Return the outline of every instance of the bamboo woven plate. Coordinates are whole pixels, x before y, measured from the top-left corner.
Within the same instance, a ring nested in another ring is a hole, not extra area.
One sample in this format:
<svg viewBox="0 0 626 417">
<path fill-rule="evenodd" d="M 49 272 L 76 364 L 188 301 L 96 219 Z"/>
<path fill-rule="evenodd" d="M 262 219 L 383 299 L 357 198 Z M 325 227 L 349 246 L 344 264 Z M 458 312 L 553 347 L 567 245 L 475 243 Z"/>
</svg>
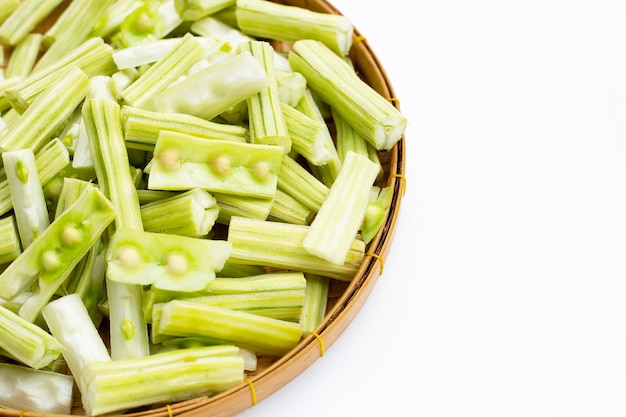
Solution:
<svg viewBox="0 0 626 417">
<path fill-rule="evenodd" d="M 136 410 L 123 415 L 137 417 L 197 417 L 201 416 L 224 417 L 233 416 L 253 406 L 280 389 L 300 374 L 322 356 L 340 336 L 358 313 L 373 289 L 378 278 L 383 272 L 385 260 L 390 250 L 405 188 L 405 136 L 390 150 L 379 154 L 385 172 L 381 185 L 393 186 L 394 196 L 382 228 L 368 246 L 365 259 L 351 283 L 331 282 L 327 314 L 321 325 L 288 353 L 280 358 L 270 357 L 259 357 L 257 371 L 247 373 L 246 382 L 218 395 L 211 397 L 203 397 L 164 406 Z M 355 27 L 353 44 L 350 55 L 359 74 L 369 85 L 399 108 L 399 103 L 387 74 L 363 35 Z M 324 0 L 284 0 L 280 3 L 303 7 L 318 12 L 341 14 L 333 5 Z M 37 413 L 0 409 L 0 417 L 54 417 Z M 73 415 L 84 415 L 79 396 L 75 395 Z"/>
</svg>

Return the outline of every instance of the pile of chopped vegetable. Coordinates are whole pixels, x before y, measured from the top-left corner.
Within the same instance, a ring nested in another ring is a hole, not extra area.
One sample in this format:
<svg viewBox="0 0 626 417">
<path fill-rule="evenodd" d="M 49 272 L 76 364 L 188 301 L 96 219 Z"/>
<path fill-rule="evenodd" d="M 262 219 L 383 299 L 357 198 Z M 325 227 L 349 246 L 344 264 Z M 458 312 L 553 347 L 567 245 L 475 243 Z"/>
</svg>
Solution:
<svg viewBox="0 0 626 417">
<path fill-rule="evenodd" d="M 70 414 L 75 383 L 87 415 L 96 415 L 219 393 L 243 383 L 247 371 L 255 370 L 257 355 L 282 356 L 319 325 L 325 315 L 330 280 L 351 281 L 362 263 L 367 246 L 379 230 L 392 199 L 392 189 L 377 184 L 383 173 L 379 155 L 401 140 L 407 121 L 390 102 L 362 81 L 348 57 L 354 35 L 352 22 L 345 16 L 320 13 L 263 0 L 73 0 L 60 7 L 62 0 L 0 0 L 0 42 L 4 47 L 2 79 L 0 83 L 0 153 L 2 157 L 0 200 L 0 407 L 45 413 Z"/>
</svg>

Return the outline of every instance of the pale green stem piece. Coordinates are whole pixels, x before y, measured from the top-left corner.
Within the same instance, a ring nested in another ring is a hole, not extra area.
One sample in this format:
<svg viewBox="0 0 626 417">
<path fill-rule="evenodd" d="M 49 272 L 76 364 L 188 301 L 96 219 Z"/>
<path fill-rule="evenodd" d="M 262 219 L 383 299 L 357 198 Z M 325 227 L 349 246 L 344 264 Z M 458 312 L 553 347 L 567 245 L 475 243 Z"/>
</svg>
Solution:
<svg viewBox="0 0 626 417">
<path fill-rule="evenodd" d="M 282 271 L 280 272 L 263 273 L 252 275 L 246 275 L 235 277 L 218 277 L 208 283 L 206 287 L 202 290 L 194 293 L 198 296 L 209 295 L 243 294 L 253 292 L 267 292 L 297 290 L 305 290 L 307 282 L 303 273 L 299 272 Z M 166 291 L 153 289 L 157 301 L 162 302 L 169 301 L 175 298 L 182 298 L 190 295 L 187 293 Z"/>
<path fill-rule="evenodd" d="M 19 238 L 16 222 L 14 216 L 10 216 L 0 219 L 0 265 L 6 264 L 17 258 L 22 251 Z"/>
<path fill-rule="evenodd" d="M 393 199 L 393 186 L 380 187 L 374 186 L 370 192 L 368 204 L 363 221 L 360 228 L 361 236 L 366 244 L 372 240 L 381 228 L 386 218 L 388 211 Z"/>
<path fill-rule="evenodd" d="M 371 143 L 368 142 L 335 110 L 331 108 L 331 112 L 336 129 L 336 144 L 337 152 L 341 160 L 343 161 L 347 153 L 351 151 L 367 157 L 379 166 L 379 177 L 382 172 L 382 166 L 377 152 Z"/>
<path fill-rule="evenodd" d="M 73 403 L 73 389 L 74 381 L 72 376 L 45 370 L 37 370 L 3 362 L 0 366 L 0 406 L 15 410 L 28 410 L 29 412 L 53 415 L 70 415 Z"/>
<path fill-rule="evenodd" d="M 74 65 L 54 84 L 44 90 L 25 111 L 12 127 L 1 133 L 0 140 L 0 151 L 4 152 L 29 148 L 35 151 L 42 147 L 69 119 L 74 111 L 87 95 L 90 89 L 90 81 L 84 72 Z"/>
<path fill-rule="evenodd" d="M 243 196 L 228 194 L 212 193 L 217 202 L 219 209 L 218 216 L 216 222 L 223 224 L 228 225 L 232 216 L 238 216 L 263 220 L 267 218 L 273 205 L 273 198 L 259 198 L 247 196 Z"/>
<path fill-rule="evenodd" d="M 50 28 L 45 32 L 43 42 L 47 48 L 35 66 L 35 70 L 45 67 L 55 62 L 76 47 L 88 39 L 92 28 L 94 27 L 114 0 L 73 0 L 63 11 Z"/>
<path fill-rule="evenodd" d="M 86 390 L 84 375 L 85 369 L 90 363 L 111 361 L 110 355 L 102 338 L 92 321 L 90 316 L 80 297 L 76 294 L 71 294 L 59 298 L 51 302 L 42 310 L 42 314 L 51 333 L 61 346 L 64 358 L 75 379 L 80 392 L 84 394 Z"/>
<path fill-rule="evenodd" d="M 277 189 L 270 212 L 267 217 L 267 220 L 274 221 L 278 221 L 293 224 L 308 225 L 314 217 L 315 212 L 290 195 L 280 189 Z"/>
<path fill-rule="evenodd" d="M 111 36 L 112 43 L 119 47 L 127 47 L 157 40 L 162 39 L 183 22 L 174 7 L 174 0 L 144 0 L 140 6 L 134 9 L 127 14 L 119 25 L 119 30 Z"/>
<path fill-rule="evenodd" d="M 303 331 L 305 335 L 316 330 L 318 326 L 322 323 L 327 311 L 328 297 L 330 281 L 328 277 L 312 274 L 306 274 L 306 290 L 305 299 L 300 321 Z"/>
<path fill-rule="evenodd" d="M 261 316 L 266 317 L 294 322 L 299 322 L 305 298 L 305 289 L 297 290 L 280 290 L 268 292 L 264 291 L 258 292 L 251 292 L 236 294 L 227 294 L 183 297 L 186 300 L 210 306 L 219 307 L 238 311 L 242 311 Z M 162 309 L 164 303 L 154 304 L 153 309 Z"/>
<path fill-rule="evenodd" d="M 190 34 L 186 34 L 180 41 L 177 46 L 172 49 L 161 59 L 155 63 L 135 81 L 122 92 L 122 96 L 126 103 L 136 107 L 141 107 L 150 106 L 152 100 L 156 98 L 159 93 L 175 81 L 181 76 L 195 63 L 200 59 L 204 51 L 201 44 Z"/>
<path fill-rule="evenodd" d="M 148 317 L 153 315 L 157 318 L 153 323 L 153 328 L 158 328 L 163 303 L 176 299 L 189 299 L 206 304 L 237 310 L 245 311 L 262 316 L 291 321 L 298 321 L 303 307 L 307 282 L 302 272 L 277 272 L 234 278 L 216 278 L 212 281 L 202 290 L 190 293 L 181 292 L 165 291 L 153 288 L 150 291 L 152 303 L 152 310 L 148 312 Z M 162 335 L 156 335 L 158 339 Z"/>
<path fill-rule="evenodd" d="M 312 174 L 296 161 L 288 156 L 284 156 L 278 177 L 278 188 L 290 195 L 298 201 L 315 212 L 317 212 L 325 200 L 329 192 L 329 188 L 316 178 Z"/>
<path fill-rule="evenodd" d="M 211 230 L 218 216 L 219 208 L 214 197 L 204 189 L 193 189 L 178 195 L 141 206 L 141 213 L 144 229 L 150 232 L 165 233 L 191 237 L 199 237 L 206 236 Z"/>
<path fill-rule="evenodd" d="M 148 189 L 173 190 L 186 190 L 194 188 L 202 188 L 212 192 L 245 196 L 264 197 L 273 197 L 276 189 L 278 174 L 283 157 L 283 148 L 279 146 L 242 143 L 231 141 L 216 141 L 168 131 L 162 131 L 156 144 L 148 181 Z"/>
<path fill-rule="evenodd" d="M 122 106 L 123 129 L 127 148 L 140 150 L 153 151 L 160 132 L 166 130 L 209 139 L 222 140 L 230 140 L 240 142 L 246 142 L 248 135 L 247 129 L 241 126 L 213 122 L 190 115 L 181 113 L 162 113 L 149 111 L 130 106 Z"/>
<path fill-rule="evenodd" d="M 341 265 L 331 263 L 308 252 L 303 246 L 303 241 L 309 230 L 309 226 L 295 225 L 277 222 L 263 221 L 238 217 L 233 217 L 230 222 L 228 236 L 228 241 L 233 244 L 231 255 L 228 261 L 241 264 L 260 265 L 282 269 L 322 275 L 344 281 L 352 280 L 359 268 L 364 258 L 365 246 L 362 240 L 354 238 L 345 263 Z M 280 239 L 275 238 L 280 235 Z"/>
<path fill-rule="evenodd" d="M 125 146 L 121 124 L 121 109 L 118 103 L 105 99 L 90 99 L 83 106 L 83 114 L 99 186 L 115 207 L 118 215 L 113 230 L 123 227 L 141 231 L 143 227 L 137 193 L 128 165 L 128 154 Z M 106 285 L 109 304 L 109 313 L 112 356 L 115 360 L 149 355 L 149 342 L 147 325 L 143 322 L 142 303 L 143 292 L 140 285 L 121 283 L 112 280 L 107 277 Z"/>
<path fill-rule="evenodd" d="M 23 78 L 31 74 L 39 55 L 43 37 L 40 33 L 30 33 L 16 45 L 11 54 L 6 67 L 5 74 L 6 78 L 18 77 Z"/>
<path fill-rule="evenodd" d="M 116 221 L 116 227 L 129 227 L 139 230 L 143 229 L 140 212 L 140 208 L 135 186 L 128 165 L 128 156 L 121 124 L 121 109 L 119 104 L 113 101 L 105 99 L 90 99 L 83 104 L 82 112 L 96 171 L 99 187 L 115 206 L 118 212 L 118 217 Z"/>
<path fill-rule="evenodd" d="M 281 103 L 281 108 L 292 143 L 292 149 L 303 157 L 312 164 L 319 166 L 329 163 L 333 157 L 333 154 L 327 145 L 327 138 L 328 128 L 326 124 L 318 120 L 312 118 L 285 103 Z"/>
<path fill-rule="evenodd" d="M 280 4 L 263 0 L 237 0 L 236 15 L 238 25 L 243 32 L 254 37 L 273 39 L 292 42 L 301 39 L 312 39 L 322 42 L 336 54 L 343 56 L 347 55 L 351 48 L 354 30 L 350 19 L 342 15 L 317 12 L 300 7 Z"/>
<path fill-rule="evenodd" d="M 364 156 L 352 152 L 348 152 L 343 162 L 342 168 L 327 197 L 312 223 L 303 242 L 303 247 L 309 252 L 332 263 L 340 265 L 345 263 L 353 242 L 363 220 L 369 199 L 369 194 L 380 168 Z"/>
<path fill-rule="evenodd" d="M 117 70 L 112 59 L 113 48 L 100 38 L 90 38 L 58 60 L 44 68 L 32 73 L 15 85 L 4 91 L 13 108 L 22 113 L 29 107 L 36 97 L 49 87 L 57 85 L 66 75 L 69 67 L 75 66 L 81 69 L 88 78 L 97 75 L 109 75 Z"/>
<path fill-rule="evenodd" d="M 211 306 L 184 300 L 175 300 L 166 303 L 163 307 L 159 329 L 159 333 L 164 335 L 188 337 L 207 337 L 234 344 L 258 353 L 278 356 L 283 355 L 293 348 L 300 340 L 302 333 L 299 323 L 289 322 L 256 315 L 250 313 Z"/>
<path fill-rule="evenodd" d="M 239 51 L 244 52 L 249 52 L 257 61 L 267 75 L 268 86 L 247 98 L 248 115 L 251 143 L 277 145 L 282 146 L 287 154 L 291 151 L 292 143 L 282 111 L 274 69 L 274 50 L 268 42 L 253 40 L 239 44 Z"/>
<path fill-rule="evenodd" d="M 91 364 L 87 368 L 86 378 L 88 379 L 87 391 L 83 395 L 83 404 L 87 415 L 100 415 L 112 412 L 120 412 L 127 409 L 154 404 L 171 404 L 185 399 L 218 394 L 243 383 L 244 379 L 244 359 L 239 353 L 239 349 L 233 346 L 209 346 L 205 347 L 172 350 L 141 358 Z"/>
<path fill-rule="evenodd" d="M 14 46 L 35 29 L 36 26 L 52 13 L 53 10 L 62 3 L 62 0 L 25 0 L 14 10 L 12 14 L 8 16 L 0 26 L 0 41 L 6 45 Z"/>
<path fill-rule="evenodd" d="M 0 0 L 0 22 L 4 22 L 20 5 L 20 0 Z"/>
<path fill-rule="evenodd" d="M 26 365 L 35 369 L 39 369 L 49 364 L 53 361 L 58 358 L 61 353 L 61 347 L 58 341 L 52 336 L 41 328 L 4 307 L 0 305 L 0 346 L 9 356 Z"/>
<path fill-rule="evenodd" d="M 36 237 L 43 233 L 50 223 L 48 211 L 36 164 L 35 155 L 29 148 L 2 153 L 2 159 L 11 194 L 14 213 L 19 233 L 22 248 L 26 249 Z"/>
<path fill-rule="evenodd" d="M 325 139 L 325 146 L 331 157 L 327 163 L 323 165 L 316 165 L 310 164 L 311 170 L 318 179 L 323 182 L 326 186 L 330 187 L 336 178 L 341 167 L 341 159 L 338 154 L 336 147 L 327 125 L 324 133 Z M 330 113 L 330 110 L 322 109 L 319 102 L 314 96 L 311 90 L 307 88 L 301 99 L 295 107 L 299 111 L 318 122 L 326 124 L 325 113 Z"/>
<path fill-rule="evenodd" d="M 321 98 L 333 108 L 369 142 L 378 150 L 390 150 L 402 137 L 407 125 L 407 120 L 391 102 L 375 90 L 357 75 L 354 69 L 321 42 L 309 39 L 295 42 L 289 54 L 289 62 L 294 70 L 303 74 L 310 88 L 316 92 Z"/>
</svg>

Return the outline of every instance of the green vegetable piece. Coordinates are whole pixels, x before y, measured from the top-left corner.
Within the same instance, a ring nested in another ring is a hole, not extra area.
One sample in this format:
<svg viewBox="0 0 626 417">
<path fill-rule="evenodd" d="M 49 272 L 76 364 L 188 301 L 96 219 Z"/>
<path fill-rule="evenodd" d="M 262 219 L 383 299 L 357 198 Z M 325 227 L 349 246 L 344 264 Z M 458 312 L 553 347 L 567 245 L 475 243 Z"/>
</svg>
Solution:
<svg viewBox="0 0 626 417">
<path fill-rule="evenodd" d="M 158 329 L 161 334 L 173 336 L 190 337 L 205 337 L 218 339 L 250 350 L 259 353 L 278 356 L 283 355 L 293 348 L 300 340 L 302 333 L 299 323 L 289 322 L 260 316 L 246 312 L 227 309 L 185 300 L 174 300 L 167 303 L 163 306 L 160 324 Z"/>
<path fill-rule="evenodd" d="M 173 190 L 186 190 L 194 188 L 202 188 L 212 192 L 258 197 L 271 197 L 275 194 L 278 174 L 283 157 L 284 150 L 281 146 L 251 144 L 226 141 L 212 141 L 174 132 L 162 131 L 156 145 L 148 182 L 148 189 Z"/>
<path fill-rule="evenodd" d="M 313 210 L 307 207 L 299 201 L 279 188 L 277 189 L 275 198 L 274 198 L 270 212 L 267 217 L 267 220 L 293 224 L 308 225 L 314 217 L 315 213 Z"/>
<path fill-rule="evenodd" d="M 371 87 L 356 74 L 353 68 L 326 46 L 318 41 L 308 39 L 295 42 L 289 54 L 289 62 L 294 70 L 303 74 L 310 88 L 316 92 L 321 98 L 333 108 L 369 142 L 378 150 L 389 150 L 402 138 L 408 121 L 388 100 Z"/>
<path fill-rule="evenodd" d="M 211 230 L 218 216 L 219 210 L 216 199 L 205 190 L 193 189 L 175 196 L 157 201 L 141 206 L 141 213 L 144 230 L 151 232 L 171 234 L 193 237 L 199 237 L 206 236 Z"/>
<path fill-rule="evenodd" d="M 332 150 L 327 144 L 327 139 L 328 127 L 324 122 L 311 118 L 298 110 L 284 103 L 281 103 L 281 108 L 292 143 L 292 149 L 312 164 L 320 166 L 329 163 L 334 156 Z"/>
<path fill-rule="evenodd" d="M 18 7 L 20 4 L 20 0 L 0 0 L 0 22 L 4 22 Z"/>
<path fill-rule="evenodd" d="M 377 151 L 372 144 L 366 141 L 344 118 L 340 116 L 336 110 L 330 109 L 336 130 L 336 147 L 339 158 L 343 161 L 347 153 L 351 151 L 367 157 L 379 166 L 379 177 L 383 173 L 381 161 L 380 160 Z"/>
<path fill-rule="evenodd" d="M 22 251 L 15 218 L 13 215 L 0 219 L 0 265 L 6 264 L 17 258 Z"/>
<path fill-rule="evenodd" d="M 326 315 L 330 282 L 328 277 L 312 274 L 306 274 L 306 285 L 305 298 L 300 321 L 303 331 L 305 335 L 316 330 L 323 320 Z"/>
<path fill-rule="evenodd" d="M 219 307 L 237 311 L 241 311 L 265 317 L 294 322 L 299 322 L 305 298 L 305 289 L 298 290 L 289 290 L 266 292 L 251 292 L 236 294 L 209 295 L 193 297 L 184 297 L 185 300 L 205 305 Z M 165 304 L 155 304 L 153 309 L 162 309 Z M 160 317 L 161 313 L 157 312 Z"/>
<path fill-rule="evenodd" d="M 30 148 L 2 153 L 2 158 L 12 198 L 14 213 L 23 249 L 28 247 L 36 237 L 44 231 L 49 225 L 49 216 L 43 190 L 39 179 L 34 153 Z"/>
<path fill-rule="evenodd" d="M 149 111 L 130 106 L 122 106 L 122 113 L 123 129 L 127 148 L 140 150 L 153 151 L 160 132 L 166 130 L 209 139 L 222 140 L 230 140 L 240 142 L 246 142 L 248 134 L 247 129 L 241 126 L 212 122 L 191 115 L 180 113 L 162 113 Z"/>
<path fill-rule="evenodd" d="M 97 75 L 109 75 L 117 70 L 112 59 L 113 48 L 100 38 L 90 38 L 55 62 L 21 80 L 5 92 L 11 106 L 22 114 L 40 94 L 51 86 L 55 86 L 64 79 L 69 68 L 75 66 L 79 68 L 89 77 Z"/>
<path fill-rule="evenodd" d="M 62 3 L 62 0 L 25 0 L 4 20 L 0 26 L 0 42 L 9 46 L 14 46 L 35 29 L 36 26 L 44 20 L 47 16 L 51 14 L 54 9 Z"/>
<path fill-rule="evenodd" d="M 328 187 L 330 187 L 336 178 L 341 167 L 341 160 L 327 125 L 324 134 L 325 138 L 325 142 L 324 146 L 331 155 L 329 161 L 323 165 L 316 165 L 310 164 L 311 170 L 320 181 Z M 307 88 L 301 99 L 295 107 L 298 110 L 312 119 L 326 125 L 326 120 L 319 102 L 315 98 L 311 90 Z"/>
<path fill-rule="evenodd" d="M 0 298 L 11 299 L 34 284 L 36 285 L 34 293 L 24 303 L 19 311 L 20 317 L 32 322 L 70 273 L 72 269 L 85 254 L 115 217 L 116 213 L 112 205 L 99 190 L 94 188 L 85 192 L 69 209 L 51 223 L 49 227 L 34 240 L 0 275 Z"/>
<path fill-rule="evenodd" d="M 152 324 L 157 328 L 164 303 L 176 299 L 188 299 L 194 302 L 248 312 L 254 314 L 277 319 L 291 321 L 298 321 L 303 307 L 307 282 L 302 272 L 278 272 L 235 278 L 215 278 L 203 290 L 190 293 L 158 290 L 153 288 L 150 292 L 154 303 L 150 315 L 154 314 L 157 318 Z"/>
<path fill-rule="evenodd" d="M 274 198 L 260 198 L 228 194 L 212 193 L 217 202 L 219 209 L 218 217 L 216 221 L 227 226 L 233 216 L 238 216 L 262 220 L 266 219 L 269 215 L 274 204 Z M 277 188 L 276 192 L 280 191 Z"/>
<path fill-rule="evenodd" d="M 28 148 L 35 151 L 42 147 L 69 118 L 88 93 L 90 89 L 90 82 L 88 77 L 79 67 L 74 66 L 65 72 L 64 76 L 59 78 L 55 84 L 45 89 L 24 112 L 12 127 L 0 133 L 0 151 L 4 152 Z"/>
<path fill-rule="evenodd" d="M 393 189 L 391 186 L 381 187 L 374 186 L 370 192 L 368 204 L 363 221 L 361 225 L 360 230 L 363 239 L 366 244 L 370 242 L 373 239 L 380 229 L 386 218 L 387 213 L 393 199 Z"/>
<path fill-rule="evenodd" d="M 316 212 L 317 212 L 325 200 L 329 192 L 329 188 L 316 178 L 306 169 L 291 157 L 285 156 L 282 163 L 278 178 L 278 188 L 282 190 L 305 206 Z"/>
<path fill-rule="evenodd" d="M 143 232 L 125 228 L 121 228 L 116 231 L 111 240 L 106 256 L 108 272 L 108 278 L 114 281 L 143 285 L 152 285 L 156 288 L 183 291 L 198 291 L 205 287 L 209 282 L 215 278 L 215 272 L 221 270 L 230 253 L 231 244 L 225 241 L 193 238 L 160 233 Z"/>
<path fill-rule="evenodd" d="M 378 165 L 372 162 L 366 157 L 349 151 L 343 162 L 342 168 L 327 197 L 312 223 L 302 243 L 304 248 L 311 253 L 332 263 L 340 265 L 344 264 L 364 217 L 369 198 L 369 194 L 379 171 Z"/>
<path fill-rule="evenodd" d="M 335 53 L 341 56 L 347 55 L 352 45 L 353 31 L 353 25 L 349 18 L 338 14 L 330 14 L 312 11 L 301 7 L 285 5 L 261 0 L 237 0 L 236 15 L 238 25 L 243 32 L 249 35 L 261 38 L 275 39 L 285 41 L 296 41 L 300 39 L 314 39 L 323 43 Z"/>
<path fill-rule="evenodd" d="M 43 35 L 39 33 L 30 33 L 16 45 L 10 56 L 5 72 L 5 77 L 10 78 L 15 77 L 24 78 L 31 74 L 39 55 L 42 42 Z"/>
<path fill-rule="evenodd" d="M 238 217 L 233 217 L 230 222 L 228 233 L 228 241 L 233 244 L 229 262 L 251 265 L 259 265 L 294 271 L 317 274 L 344 281 L 350 281 L 355 275 L 364 259 L 365 245 L 361 239 L 354 238 L 345 263 L 341 266 L 331 263 L 308 252 L 302 245 L 310 226 L 296 225 L 277 222 L 263 221 Z M 275 238 L 280 235 L 280 239 Z"/>
<path fill-rule="evenodd" d="M 267 75 L 268 85 L 257 93 L 249 96 L 246 100 L 248 109 L 249 129 L 252 143 L 260 144 L 279 145 L 285 149 L 285 153 L 290 153 L 292 146 L 291 139 L 280 103 L 278 88 L 274 71 L 274 50 L 268 42 L 254 40 L 240 43 L 239 50 L 243 52 L 249 52 L 257 61 Z"/>
<path fill-rule="evenodd" d="M 244 383 L 244 360 L 236 346 L 220 346 L 179 349 L 163 352 L 140 358 L 90 364 L 86 369 L 87 389 L 82 396 L 83 405 L 87 415 L 93 416 L 122 411 L 132 408 L 161 403 L 173 403 L 183 398 L 192 398 L 204 396 L 212 396 Z"/>
<path fill-rule="evenodd" d="M 4 350 L 6 354 L 24 364 L 35 369 L 43 368 L 59 357 L 61 353 L 61 347 L 57 340 L 41 328 L 4 307 L 0 305 L 0 348 Z"/>
<path fill-rule="evenodd" d="M 55 62 L 73 49 L 77 47 L 88 39 L 92 28 L 104 14 L 109 6 L 115 1 L 113 0 L 100 0 L 96 1 L 88 0 L 72 0 L 70 3 L 56 19 L 50 28 L 45 32 L 43 42 L 46 49 L 35 66 L 35 70 L 40 69 Z"/>
<path fill-rule="evenodd" d="M 88 99 L 83 106 L 82 113 L 96 172 L 99 187 L 107 198 L 115 205 L 118 212 L 118 217 L 115 223 L 117 227 L 132 227 L 138 229 L 142 229 L 141 215 L 135 186 L 128 165 L 128 154 L 125 146 L 121 124 L 121 112 L 120 105 L 113 101 L 105 99 Z"/>
</svg>

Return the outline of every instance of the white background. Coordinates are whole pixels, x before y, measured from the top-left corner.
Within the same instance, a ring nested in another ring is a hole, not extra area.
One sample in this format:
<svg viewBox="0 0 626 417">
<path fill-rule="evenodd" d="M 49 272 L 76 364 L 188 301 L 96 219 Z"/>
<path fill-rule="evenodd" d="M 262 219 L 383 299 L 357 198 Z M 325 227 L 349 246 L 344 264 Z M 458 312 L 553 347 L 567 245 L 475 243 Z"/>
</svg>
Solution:
<svg viewBox="0 0 626 417">
<path fill-rule="evenodd" d="M 391 80 L 409 124 L 406 134 L 408 186 L 390 255 L 382 275 L 360 313 L 326 355 L 284 388 L 240 415 L 244 417 L 304 417 L 368 415 L 442 417 L 626 416 L 626 401 L 626 67 L 626 3 L 622 1 L 496 0 L 378 1 L 334 0 L 333 4 L 365 35 Z"/>
</svg>

